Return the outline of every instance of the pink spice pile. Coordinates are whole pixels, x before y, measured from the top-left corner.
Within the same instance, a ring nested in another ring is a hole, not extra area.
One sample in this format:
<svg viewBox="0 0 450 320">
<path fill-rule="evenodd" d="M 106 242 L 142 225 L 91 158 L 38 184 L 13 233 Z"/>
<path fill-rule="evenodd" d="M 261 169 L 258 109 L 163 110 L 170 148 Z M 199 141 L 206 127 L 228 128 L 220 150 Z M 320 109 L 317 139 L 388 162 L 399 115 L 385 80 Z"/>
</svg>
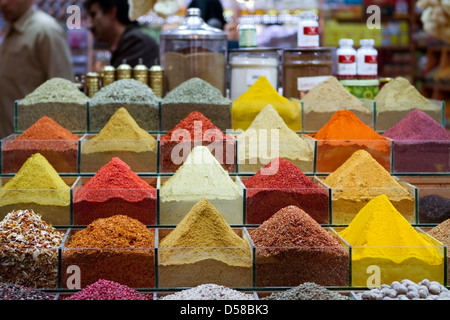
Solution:
<svg viewBox="0 0 450 320">
<path fill-rule="evenodd" d="M 82 290 L 74 294 L 66 299 L 64 300 L 152 300 L 152 295 L 145 295 L 140 293 L 136 290 L 124 285 L 117 283 L 117 282 L 101 279 L 96 282 L 88 286 Z"/>
</svg>

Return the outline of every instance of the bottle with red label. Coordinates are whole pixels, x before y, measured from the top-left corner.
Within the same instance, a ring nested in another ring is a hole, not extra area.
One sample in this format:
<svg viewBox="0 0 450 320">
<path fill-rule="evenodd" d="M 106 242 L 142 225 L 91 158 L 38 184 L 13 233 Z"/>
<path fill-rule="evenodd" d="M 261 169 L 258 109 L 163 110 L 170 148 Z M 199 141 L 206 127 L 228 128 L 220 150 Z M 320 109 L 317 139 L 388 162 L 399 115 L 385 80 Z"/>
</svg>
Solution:
<svg viewBox="0 0 450 320">
<path fill-rule="evenodd" d="M 378 51 L 374 47 L 375 41 L 372 39 L 360 39 L 360 47 L 357 51 L 356 57 L 357 63 L 357 79 L 376 79 L 378 72 Z"/>
<path fill-rule="evenodd" d="M 356 51 L 353 47 L 353 43 L 354 43 L 352 39 L 340 39 L 339 43 L 340 47 L 336 51 L 338 61 L 337 70 L 337 77 L 339 80 L 350 79 L 356 79 L 357 75 L 356 55 Z"/>
<path fill-rule="evenodd" d="M 315 48 L 319 47 L 319 28 L 318 17 L 314 11 L 304 11 L 300 13 L 300 18 L 298 31 L 297 36 L 298 48 Z"/>
</svg>

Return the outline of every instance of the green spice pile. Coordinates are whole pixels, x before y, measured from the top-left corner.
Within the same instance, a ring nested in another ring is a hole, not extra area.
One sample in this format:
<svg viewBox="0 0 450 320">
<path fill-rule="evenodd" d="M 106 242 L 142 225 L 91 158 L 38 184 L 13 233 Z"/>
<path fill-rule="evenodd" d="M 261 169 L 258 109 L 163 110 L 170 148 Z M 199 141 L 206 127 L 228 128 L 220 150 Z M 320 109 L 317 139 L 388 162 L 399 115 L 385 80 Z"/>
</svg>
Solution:
<svg viewBox="0 0 450 320">
<path fill-rule="evenodd" d="M 43 292 L 32 288 L 28 288 L 23 286 L 10 283 L 0 283 L 0 300 L 54 300 L 55 295 Z"/>
<path fill-rule="evenodd" d="M 305 283 L 285 291 L 275 292 L 272 293 L 268 296 L 260 298 L 262 300 L 348 300 L 348 297 L 336 292 L 331 291 L 324 287 L 312 282 L 305 282 Z"/>
<path fill-rule="evenodd" d="M 51 102 L 66 103 L 72 103 L 85 105 L 88 99 L 88 97 L 78 89 L 74 83 L 66 79 L 55 77 L 48 80 L 41 85 L 32 92 L 27 95 L 20 101 L 20 105 L 31 105 L 39 103 L 47 103 Z"/>
<path fill-rule="evenodd" d="M 10 282 L 29 287 L 42 288 L 56 288 L 58 281 L 58 248 L 62 241 L 64 234 L 42 220 L 40 215 L 35 213 L 31 210 L 19 210 L 8 213 L 6 217 L 0 222 L 0 264 L 2 267 L 0 270 L 0 281 L 5 282 Z"/>
<path fill-rule="evenodd" d="M 100 131 L 119 108 L 125 107 L 131 116 L 142 129 L 149 131 L 159 131 L 159 101 L 150 87 L 137 80 L 131 79 L 122 79 L 114 82 L 108 86 L 104 87 L 93 96 L 89 102 L 90 124 L 89 131 L 94 132 Z"/>
</svg>

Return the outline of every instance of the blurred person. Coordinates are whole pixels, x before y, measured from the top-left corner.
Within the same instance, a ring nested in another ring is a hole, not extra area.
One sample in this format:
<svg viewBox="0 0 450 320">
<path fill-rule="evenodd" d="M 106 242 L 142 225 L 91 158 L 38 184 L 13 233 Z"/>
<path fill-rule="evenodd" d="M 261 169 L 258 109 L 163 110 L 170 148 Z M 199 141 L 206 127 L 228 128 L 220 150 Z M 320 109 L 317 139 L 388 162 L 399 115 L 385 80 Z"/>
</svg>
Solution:
<svg viewBox="0 0 450 320">
<path fill-rule="evenodd" d="M 129 7 L 128 0 L 86 0 L 83 5 L 88 12 L 89 22 L 89 28 L 97 41 L 108 44 L 111 52 L 110 65 L 117 68 L 125 59 L 127 64 L 133 67 L 139 63 L 139 59 L 142 58 L 142 63 L 148 67 L 155 65 L 158 61 L 159 55 L 159 46 L 155 39 L 142 31 L 140 27 L 136 21 L 131 21 L 128 15 Z"/>
<path fill-rule="evenodd" d="M 223 7 L 220 0 L 192 0 L 188 7 L 189 8 L 195 7 L 200 9 L 201 13 L 201 17 L 206 23 L 212 27 L 223 30 L 225 26 L 226 22 L 223 15 Z"/>
<path fill-rule="evenodd" d="M 73 81 L 73 71 L 70 50 L 65 31 L 54 18 L 39 9 L 33 4 L 33 0 L 0 0 L 0 10 L 5 21 L 3 42 L 0 46 L 0 139 L 14 132 L 14 101 L 23 98 L 34 90 L 44 82 L 54 77 L 60 77 Z"/>
</svg>

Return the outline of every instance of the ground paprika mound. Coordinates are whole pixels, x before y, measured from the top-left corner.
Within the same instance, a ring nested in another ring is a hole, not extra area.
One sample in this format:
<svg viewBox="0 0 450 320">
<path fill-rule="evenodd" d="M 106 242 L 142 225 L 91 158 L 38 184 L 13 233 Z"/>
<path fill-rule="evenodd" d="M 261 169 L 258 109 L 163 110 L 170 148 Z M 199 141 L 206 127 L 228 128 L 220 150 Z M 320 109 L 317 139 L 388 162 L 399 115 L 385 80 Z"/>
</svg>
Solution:
<svg viewBox="0 0 450 320">
<path fill-rule="evenodd" d="M 331 173 L 341 165 L 356 151 L 362 149 L 370 153 L 374 159 L 378 161 L 389 173 L 391 169 L 391 141 L 387 138 L 379 134 L 359 119 L 353 112 L 346 110 L 338 110 L 331 118 L 318 132 L 309 135 L 313 138 L 317 139 L 316 172 L 325 173 Z"/>
<path fill-rule="evenodd" d="M 299 207 L 310 214 L 319 224 L 324 224 L 329 223 L 329 190 L 324 186 L 318 184 L 305 175 L 299 168 L 286 159 L 280 158 L 276 158 L 258 172 L 248 179 L 242 178 L 244 184 L 246 188 L 246 224 L 260 224 L 268 219 L 279 210 L 290 205 L 294 205 Z M 279 169 L 271 174 L 264 174 L 263 171 L 273 166 Z"/>
<path fill-rule="evenodd" d="M 99 218 L 105 218 L 117 215 L 125 215 L 136 219 L 146 225 L 156 225 L 156 210 L 157 204 L 156 189 L 132 171 L 130 167 L 119 158 L 115 157 L 103 167 L 79 189 L 75 190 L 73 206 L 73 223 L 76 225 L 87 225 Z"/>
<path fill-rule="evenodd" d="M 39 153 L 44 156 L 57 172 L 62 173 L 73 173 L 78 172 L 78 144 L 79 136 L 72 133 L 47 116 L 43 116 L 30 127 L 21 134 L 15 137 L 10 137 L 2 141 L 2 169 L 3 173 L 16 173 L 29 157 L 35 153 Z"/>
<path fill-rule="evenodd" d="M 382 135 L 393 140 L 393 171 L 398 173 L 443 172 L 450 172 L 450 158 L 448 150 L 450 149 L 450 132 L 443 127 L 425 112 L 417 109 L 409 113 L 395 125 L 388 130 Z"/>
<path fill-rule="evenodd" d="M 255 268 L 256 287 L 265 287 L 294 286 L 304 282 L 312 282 L 326 286 L 345 286 L 349 284 L 349 248 L 343 246 L 336 233 L 322 227 L 306 212 L 295 206 L 288 206 L 281 209 L 257 228 L 249 231 L 252 241 L 256 247 Z"/>
<path fill-rule="evenodd" d="M 186 159 L 191 150 L 198 145 L 208 146 L 211 152 L 227 172 L 235 172 L 235 140 L 231 135 L 225 134 L 206 117 L 198 111 L 194 111 L 190 113 L 168 132 L 160 137 L 160 172 L 175 172 L 182 164 Z M 174 161 L 174 155 L 178 158 Z"/>
<path fill-rule="evenodd" d="M 147 227 L 137 220 L 123 215 L 116 215 L 108 218 L 97 219 L 82 230 L 71 230 L 64 244 L 62 254 L 62 285 L 66 289 L 71 273 L 66 273 L 67 268 L 72 265 L 80 267 L 81 289 L 101 279 L 114 281 L 132 288 L 153 288 L 155 284 L 155 230 Z"/>
<path fill-rule="evenodd" d="M 366 287 L 372 272 L 367 273 L 369 267 L 376 266 L 380 269 L 380 283 L 390 283 L 404 279 L 409 279 L 415 282 L 419 282 L 424 279 L 443 282 L 444 276 L 444 248 L 435 243 L 424 233 L 418 232 L 393 206 L 386 195 L 379 195 L 372 200 L 360 211 L 346 228 L 337 229 L 339 233 L 352 247 L 352 285 Z"/>
</svg>

